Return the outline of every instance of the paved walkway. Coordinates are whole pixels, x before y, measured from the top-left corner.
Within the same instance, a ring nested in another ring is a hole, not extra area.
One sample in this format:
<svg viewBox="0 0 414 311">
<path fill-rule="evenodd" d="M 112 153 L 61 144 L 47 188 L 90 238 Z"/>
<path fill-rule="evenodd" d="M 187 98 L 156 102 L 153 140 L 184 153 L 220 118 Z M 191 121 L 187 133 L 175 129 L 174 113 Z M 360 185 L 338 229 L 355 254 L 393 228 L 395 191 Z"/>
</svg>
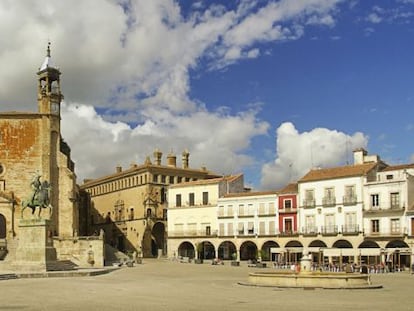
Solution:
<svg viewBox="0 0 414 311">
<path fill-rule="evenodd" d="M 407 272 L 391 274 L 372 275 L 372 283 L 384 285 L 383 289 L 369 290 L 325 290 L 281 289 L 241 286 L 236 282 L 247 281 L 248 273 L 254 271 L 271 271 L 272 269 L 249 268 L 244 262 L 241 267 L 232 267 L 227 263 L 223 266 L 214 266 L 207 264 L 200 265 L 159 260 L 144 260 L 144 264 L 130 268 L 125 268 L 103 275 L 91 277 L 45 278 L 21 279 L 0 281 L 0 310 L 86 310 L 91 311 L 120 310 L 153 310 L 183 311 L 224 310 L 250 311 L 267 310 L 304 310 L 308 311 L 339 310 L 391 310 L 395 311 L 414 310 L 414 296 L 412 292 L 414 281 L 414 276 Z"/>
</svg>

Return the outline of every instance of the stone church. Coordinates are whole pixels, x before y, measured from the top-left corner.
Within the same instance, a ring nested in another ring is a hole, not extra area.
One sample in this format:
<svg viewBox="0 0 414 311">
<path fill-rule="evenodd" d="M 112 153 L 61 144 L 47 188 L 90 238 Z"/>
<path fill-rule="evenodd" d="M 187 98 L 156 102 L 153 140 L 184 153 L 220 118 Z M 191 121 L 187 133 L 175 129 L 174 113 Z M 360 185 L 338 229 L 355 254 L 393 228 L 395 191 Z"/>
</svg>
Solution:
<svg viewBox="0 0 414 311">
<path fill-rule="evenodd" d="M 32 182 L 36 178 L 42 182 L 46 181 L 50 184 L 49 201 L 53 209 L 51 213 L 47 208 L 41 208 L 42 218 L 51 218 L 51 227 L 48 234 L 56 240 L 56 248 L 61 258 L 66 253 L 69 257 L 81 250 L 65 249 L 64 243 L 65 239 L 73 239 L 78 236 L 79 228 L 79 198 L 74 169 L 74 163 L 71 159 L 70 148 L 61 136 L 61 119 L 60 108 L 63 97 L 61 90 L 60 77 L 61 73 L 59 69 L 53 65 L 50 52 L 50 45 L 48 45 L 46 56 L 37 73 L 37 112 L 22 112 L 18 111 L 0 112 L 0 246 L 3 250 L 8 249 L 9 257 L 12 257 L 13 248 L 19 239 L 19 219 L 38 217 L 38 206 L 32 216 L 32 208 L 25 208 L 22 214 L 22 207 L 34 197 Z"/>
</svg>

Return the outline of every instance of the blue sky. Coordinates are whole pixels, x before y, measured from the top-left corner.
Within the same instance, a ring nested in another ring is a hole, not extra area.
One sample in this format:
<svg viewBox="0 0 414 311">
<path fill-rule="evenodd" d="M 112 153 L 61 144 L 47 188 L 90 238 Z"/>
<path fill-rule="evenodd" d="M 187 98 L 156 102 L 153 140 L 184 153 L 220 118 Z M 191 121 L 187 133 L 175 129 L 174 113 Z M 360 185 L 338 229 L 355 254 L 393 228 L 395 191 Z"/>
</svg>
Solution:
<svg viewBox="0 0 414 311">
<path fill-rule="evenodd" d="M 52 41 L 52 59 L 62 70 L 62 88 L 66 99 L 62 109 L 62 135 L 71 147 L 80 183 L 86 177 L 99 177 L 113 172 L 116 165 L 128 166 L 133 162 L 142 163 L 155 148 L 161 149 L 165 155 L 172 151 L 179 156 L 184 148 L 190 151 L 190 166 L 196 168 L 204 166 L 218 173 L 226 174 L 244 172 L 246 183 L 257 189 L 278 188 L 303 176 L 310 168 L 352 164 L 352 149 L 362 147 L 391 164 L 414 162 L 414 144 L 411 139 L 414 129 L 413 109 L 414 0 L 371 1 L 363 0 L 280 0 L 189 1 L 157 0 L 106 1 L 99 7 L 91 0 L 62 3 L 47 1 L 41 4 L 34 0 L 21 3 L 0 0 L 0 65 L 3 69 L 1 74 L 0 99 L 5 110 L 36 110 L 35 99 L 36 86 L 34 73 L 44 58 L 47 41 Z M 76 14 L 66 14 L 74 7 L 78 8 Z M 17 22 L 14 17 L 18 14 L 23 17 Z"/>
</svg>

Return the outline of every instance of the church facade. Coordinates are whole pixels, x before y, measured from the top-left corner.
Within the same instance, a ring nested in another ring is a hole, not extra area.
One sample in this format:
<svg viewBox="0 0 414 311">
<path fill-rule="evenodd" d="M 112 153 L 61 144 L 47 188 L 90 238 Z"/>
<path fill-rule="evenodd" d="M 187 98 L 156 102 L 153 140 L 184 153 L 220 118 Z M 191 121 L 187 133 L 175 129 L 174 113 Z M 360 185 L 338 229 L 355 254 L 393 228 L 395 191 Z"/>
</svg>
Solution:
<svg viewBox="0 0 414 311">
<path fill-rule="evenodd" d="M 35 178 L 50 185 L 49 202 L 53 209 L 51 213 L 45 208 L 42 212 L 42 217 L 51 219 L 52 226 L 48 235 L 63 238 L 76 236 L 79 229 L 78 195 L 74 165 L 70 155 L 70 148 L 61 136 L 60 127 L 61 118 L 60 107 L 63 96 L 61 92 L 60 76 L 61 74 L 58 68 L 52 65 L 49 45 L 45 59 L 37 73 L 37 112 L 22 112 L 16 111 L 0 112 L 0 242 L 3 246 L 7 244 L 12 245 L 14 240 L 18 240 L 19 234 L 18 222 L 22 218 L 38 217 L 38 206 L 33 216 L 31 208 L 25 208 L 22 214 L 22 207 L 33 201 L 35 188 L 32 183 Z"/>
</svg>

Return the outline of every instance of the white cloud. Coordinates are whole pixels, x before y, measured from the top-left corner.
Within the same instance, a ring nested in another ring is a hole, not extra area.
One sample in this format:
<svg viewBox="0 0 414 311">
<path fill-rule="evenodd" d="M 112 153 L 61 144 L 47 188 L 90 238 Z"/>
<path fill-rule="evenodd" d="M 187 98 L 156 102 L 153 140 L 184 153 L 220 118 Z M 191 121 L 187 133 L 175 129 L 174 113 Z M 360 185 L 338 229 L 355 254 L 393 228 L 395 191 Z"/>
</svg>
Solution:
<svg viewBox="0 0 414 311">
<path fill-rule="evenodd" d="M 263 164 L 262 171 L 262 178 L 261 183 L 263 188 L 270 189 L 280 188 L 290 182 L 300 179 L 307 171 L 313 167 L 330 167 L 338 165 L 343 165 L 347 163 L 352 164 L 352 159 L 351 152 L 355 149 L 361 147 L 366 147 L 368 138 L 359 132 L 350 135 L 334 130 L 323 128 L 316 128 L 308 132 L 300 133 L 291 122 L 287 122 L 280 125 L 276 132 L 277 136 L 276 143 L 276 158 L 274 162 Z"/>
<path fill-rule="evenodd" d="M 118 165 L 128 166 L 132 162 L 143 163 L 147 155 L 151 155 L 155 148 L 159 148 L 165 154 L 173 150 L 180 160 L 180 154 L 185 148 L 191 151 L 191 167 L 196 168 L 205 165 L 210 169 L 223 174 L 231 173 L 235 171 L 240 172 L 245 166 L 250 165 L 254 162 L 253 158 L 243 153 L 249 146 L 254 136 L 267 134 L 269 125 L 265 122 L 257 120 L 258 109 L 251 109 L 236 115 L 229 115 L 221 111 L 211 112 L 200 110 L 193 113 L 178 116 L 165 109 L 157 111 L 156 115 L 150 117 L 143 123 L 134 128 L 122 122 L 113 123 L 106 121 L 97 113 L 93 107 L 79 104 L 64 104 L 62 108 L 63 119 L 62 126 L 62 132 L 65 140 L 69 142 L 72 149 L 72 154 L 76 162 L 79 178 L 98 177 L 104 172 L 108 173 Z"/>
<path fill-rule="evenodd" d="M 370 13 L 366 18 L 366 20 L 370 22 L 375 24 L 380 23 L 383 19 L 376 13 Z"/>
<path fill-rule="evenodd" d="M 232 11 L 218 4 L 207 5 L 201 1 L 196 2 L 184 17 L 177 1 L 169 0 L 102 1 L 97 7 L 95 0 L 49 1 L 0 1 L 0 100 L 3 110 L 35 110 L 36 77 L 34 72 L 44 59 L 47 40 L 52 41 L 52 58 L 62 71 L 62 89 L 67 103 L 62 110 L 62 129 L 64 138 L 71 146 L 79 177 L 99 176 L 118 163 L 126 165 L 133 160 L 140 162 L 157 147 L 167 152 L 172 148 L 178 151 L 188 147 L 196 165 L 205 164 L 216 171 L 240 170 L 255 160 L 246 153 L 253 138 L 267 133 L 268 124 L 258 119 L 257 110 L 250 109 L 243 103 L 237 103 L 238 110 L 230 114 L 225 108 L 211 111 L 204 104 L 191 97 L 190 73 L 198 69 L 201 61 L 210 69 L 221 68 L 245 58 L 256 58 L 263 54 L 258 44 L 286 40 L 294 40 L 303 36 L 308 20 L 314 23 L 333 26 L 339 0 L 283 0 L 266 4 L 259 1 L 241 0 Z"/>
</svg>

